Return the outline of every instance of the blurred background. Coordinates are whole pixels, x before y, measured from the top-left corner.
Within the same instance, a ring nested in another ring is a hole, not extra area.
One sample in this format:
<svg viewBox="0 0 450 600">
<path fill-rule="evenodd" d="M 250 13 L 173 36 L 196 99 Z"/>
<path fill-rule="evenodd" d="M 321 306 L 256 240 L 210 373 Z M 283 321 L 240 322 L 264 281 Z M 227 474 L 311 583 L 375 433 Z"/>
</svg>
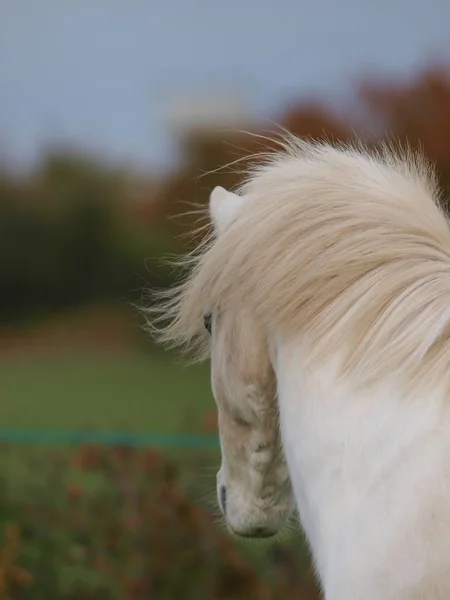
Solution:
<svg viewBox="0 0 450 600">
<path fill-rule="evenodd" d="M 393 137 L 421 147 L 437 165 L 445 195 L 450 181 L 450 4 L 445 0 L 380 0 L 376 2 L 317 0 L 229 0 L 225 3 L 197 0 L 0 0 L 0 481 L 0 599 L 47 600 L 254 600 L 318 598 L 301 533 L 290 531 L 271 543 L 238 543 L 230 538 L 218 518 L 215 499 L 215 471 L 219 463 L 215 407 L 209 387 L 208 366 L 183 368 L 179 358 L 152 345 L 132 304 L 150 301 L 147 289 L 172 285 L 176 275 L 161 259 L 193 247 L 188 235 L 196 219 L 190 208 L 205 205 L 212 187 L 238 184 L 243 168 L 227 165 L 248 154 L 268 149 L 278 124 L 301 136 L 346 140 L 358 133 L 372 145 Z"/>
</svg>

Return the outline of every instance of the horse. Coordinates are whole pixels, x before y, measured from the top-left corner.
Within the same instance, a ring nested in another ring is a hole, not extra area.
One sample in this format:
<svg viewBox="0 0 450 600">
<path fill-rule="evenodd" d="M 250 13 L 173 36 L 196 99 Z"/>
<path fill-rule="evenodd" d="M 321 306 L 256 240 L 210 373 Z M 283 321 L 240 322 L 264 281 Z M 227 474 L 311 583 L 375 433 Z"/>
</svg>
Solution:
<svg viewBox="0 0 450 600">
<path fill-rule="evenodd" d="M 194 360 L 211 359 L 211 389 L 217 405 L 222 462 L 217 475 L 218 504 L 232 535 L 259 539 L 277 534 L 296 509 L 312 555 L 313 565 L 325 600 L 442 600 L 450 598 L 450 233 L 435 172 L 423 156 L 409 149 L 386 146 L 370 150 L 361 143 L 335 145 L 287 136 L 277 151 L 258 159 L 248 169 L 243 184 L 232 192 L 217 186 L 211 193 L 208 207 L 213 232 L 195 253 L 186 256 L 187 274 L 179 284 L 164 293 L 147 318 L 162 342 L 189 351 Z"/>
</svg>

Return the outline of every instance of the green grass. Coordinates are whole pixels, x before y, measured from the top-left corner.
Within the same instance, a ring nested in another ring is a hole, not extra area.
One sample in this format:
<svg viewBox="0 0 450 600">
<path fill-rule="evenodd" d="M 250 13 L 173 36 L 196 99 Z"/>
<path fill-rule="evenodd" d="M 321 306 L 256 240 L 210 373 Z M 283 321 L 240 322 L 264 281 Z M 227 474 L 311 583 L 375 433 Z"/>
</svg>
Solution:
<svg viewBox="0 0 450 600">
<path fill-rule="evenodd" d="M 0 364 L 0 375 L 2 398 L 0 405 L 0 418 L 1 428 L 49 429 L 93 429 L 103 431 L 114 430 L 159 433 L 188 433 L 201 431 L 205 410 L 214 410 L 214 401 L 210 390 L 208 365 L 183 367 L 166 354 L 136 352 L 117 356 L 87 356 L 65 355 L 55 357 L 11 359 Z"/>
<path fill-rule="evenodd" d="M 184 367 L 167 353 L 150 353 L 135 352 L 116 356 L 86 355 L 82 356 L 65 354 L 37 359 L 36 357 L 10 359 L 0 364 L 0 375 L 2 398 L 0 405 L 0 429 L 61 430 L 87 429 L 91 430 L 165 434 L 186 434 L 202 432 L 205 412 L 214 410 L 214 401 L 210 391 L 209 365 Z M 196 501 L 210 498 L 211 506 L 215 506 L 215 473 L 220 463 L 220 451 L 216 449 L 194 451 L 165 448 L 166 452 L 180 467 L 180 483 Z M 46 477 L 45 467 L 53 453 L 51 448 L 33 446 L 31 452 L 24 447 L 12 445 L 0 452 L 0 471 L 15 490 Z M 246 541 L 235 541 L 255 565 L 266 568 L 267 552 L 272 543 L 250 543 Z M 291 531 L 281 545 L 291 547 L 305 562 L 306 550 L 302 536 Z M 98 484 L 88 474 L 69 468 L 66 479 L 89 488 Z M 60 456 L 69 461 L 74 449 L 62 447 L 57 450 Z"/>
</svg>

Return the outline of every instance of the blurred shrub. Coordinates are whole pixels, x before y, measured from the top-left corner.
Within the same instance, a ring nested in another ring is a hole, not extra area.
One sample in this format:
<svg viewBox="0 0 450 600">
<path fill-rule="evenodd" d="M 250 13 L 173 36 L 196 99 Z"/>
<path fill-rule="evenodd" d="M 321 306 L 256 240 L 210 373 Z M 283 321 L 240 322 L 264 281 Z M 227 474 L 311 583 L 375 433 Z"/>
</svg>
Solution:
<svg viewBox="0 0 450 600">
<path fill-rule="evenodd" d="M 229 534 L 220 532 L 212 516 L 201 506 L 192 502 L 180 486 L 175 466 L 157 451 L 87 446 L 79 449 L 75 455 L 61 452 L 28 455 L 28 463 L 22 459 L 21 468 L 26 467 L 24 477 L 18 477 L 16 464 L 14 477 L 2 480 L 0 492 L 0 521 L 4 532 L 3 551 L 0 555 L 0 593 L 16 600 L 151 600 L 274 600 L 279 598 L 303 600 L 319 598 L 307 571 L 308 565 L 296 562 L 290 554 L 281 550 L 273 554 L 275 570 L 273 576 L 262 579 L 237 548 Z M 299 578 L 299 573 L 306 573 L 303 580 Z"/>
<path fill-rule="evenodd" d="M 135 208 L 129 198 L 127 177 L 123 174 L 107 170 L 93 163 L 68 155 L 48 155 L 39 173 L 32 180 L 19 182 L 3 178 L 0 182 L 0 278 L 2 292 L 0 296 L 0 320 L 4 321 L 34 311 L 51 310 L 92 301 L 135 299 L 142 289 L 144 281 L 154 284 L 168 281 L 168 269 L 164 271 L 158 263 L 159 256 L 170 247 L 170 239 L 162 230 L 139 219 Z"/>
<path fill-rule="evenodd" d="M 96 163 L 63 153 L 49 154 L 37 175 L 30 180 L 17 182 L 5 176 L 0 177 L 0 279 L 2 286 L 0 297 L 0 322 L 39 310 L 51 310 L 92 301 L 139 300 L 143 288 L 171 285 L 174 273 L 160 259 L 164 254 L 188 250 L 210 229 L 205 212 L 211 190 L 216 184 L 231 189 L 239 184 L 248 164 L 246 157 L 273 149 L 277 145 L 266 137 L 267 132 L 255 132 L 256 136 L 202 130 L 189 133 L 181 140 L 183 161 L 178 170 L 153 189 L 142 192 L 147 197 L 143 204 L 136 203 L 131 192 L 136 182 L 130 174 L 105 168 Z M 302 137 L 347 141 L 357 133 L 363 134 L 370 145 L 389 139 L 406 141 L 413 147 L 421 146 L 427 156 L 435 162 L 448 204 L 450 181 L 450 76 L 447 68 L 430 68 L 407 82 L 369 81 L 359 86 L 356 106 L 350 115 L 336 115 L 324 104 L 308 101 L 289 106 L 277 119 L 285 128 Z M 195 235 L 191 234 L 198 225 L 205 226 Z"/>
</svg>

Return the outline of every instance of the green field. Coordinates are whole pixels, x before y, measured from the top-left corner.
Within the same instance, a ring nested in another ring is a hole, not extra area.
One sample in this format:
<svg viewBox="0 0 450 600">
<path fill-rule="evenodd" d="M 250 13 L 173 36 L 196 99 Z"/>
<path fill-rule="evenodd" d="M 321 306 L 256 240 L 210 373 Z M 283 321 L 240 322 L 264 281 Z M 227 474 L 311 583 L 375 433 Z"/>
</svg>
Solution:
<svg viewBox="0 0 450 600">
<path fill-rule="evenodd" d="M 184 367 L 167 354 L 129 352 L 114 356 L 94 355 L 90 356 L 65 355 L 40 358 L 19 358 L 3 360 L 0 366 L 2 401 L 0 405 L 0 428 L 51 429 L 84 429 L 106 431 L 112 430 L 157 433 L 182 433 L 201 432 L 206 410 L 214 410 L 214 401 L 210 390 L 208 365 Z"/>
<path fill-rule="evenodd" d="M 0 407 L 0 429 L 7 433 L 7 438 L 14 442 L 18 431 L 28 431 L 38 435 L 38 445 L 32 439 L 28 449 L 14 443 L 9 447 L 9 451 L 0 453 L 0 471 L 12 481 L 23 482 L 46 473 L 42 466 L 47 461 L 48 451 L 54 442 L 53 431 L 63 435 L 55 445 L 64 456 L 70 456 L 73 451 L 66 443 L 70 438 L 63 434 L 79 430 L 93 435 L 93 441 L 99 441 L 96 432 L 116 432 L 128 434 L 133 441 L 133 434 L 155 434 L 164 440 L 164 451 L 182 467 L 181 479 L 185 487 L 198 486 L 199 477 L 208 491 L 215 491 L 212 464 L 217 465 L 219 460 L 218 447 L 201 447 L 200 470 L 208 468 L 208 477 L 193 470 L 192 461 L 198 460 L 195 448 L 184 447 L 182 435 L 213 433 L 205 430 L 205 414 L 216 410 L 210 389 L 208 365 L 185 366 L 170 354 L 159 351 L 141 352 L 136 350 L 112 354 L 84 354 L 64 353 L 38 358 L 30 354 L 5 360 L 0 365 L 2 400 Z M 36 474 L 29 467 L 30 449 L 32 458 L 36 465 Z M 171 440 L 180 441 L 181 446 L 173 445 Z"/>
<path fill-rule="evenodd" d="M 219 460 L 218 447 L 200 447 L 202 469 L 208 468 L 208 478 L 192 470 L 191 460 L 195 460 L 196 448 L 184 447 L 183 435 L 214 433 L 205 431 L 205 414 L 216 410 L 210 389 L 208 365 L 183 366 L 179 359 L 160 351 L 140 352 L 136 350 L 112 354 L 77 354 L 65 352 L 37 358 L 31 354 L 4 360 L 0 364 L 0 375 L 2 398 L 0 405 L 0 429 L 13 444 L 9 446 L 9 451 L 0 453 L 0 471 L 12 481 L 24 482 L 35 476 L 29 466 L 30 451 L 36 466 L 36 476 L 46 472 L 41 466 L 46 463 L 49 447 L 54 445 L 54 431 L 62 436 L 56 443 L 59 452 L 68 457 L 74 450 L 65 443 L 71 438 L 65 434 L 75 431 L 84 431 L 93 435 L 93 440 L 102 443 L 94 433 L 99 432 L 129 434 L 132 440 L 134 434 L 155 434 L 164 440 L 164 451 L 182 466 L 181 478 L 186 487 L 197 486 L 200 478 L 208 490 L 214 491 L 214 478 L 211 464 L 217 465 Z M 16 443 L 16 434 L 24 430 L 36 434 L 39 444 L 32 440 L 28 449 Z M 172 445 L 172 440 L 180 441 L 180 446 Z"/>
<path fill-rule="evenodd" d="M 170 354 L 156 351 L 146 352 L 130 351 L 119 355 L 97 354 L 61 354 L 38 358 L 31 356 L 10 357 L 0 363 L 0 376 L 3 401 L 0 405 L 0 430 L 63 431 L 80 430 L 178 435 L 205 433 L 205 414 L 216 410 L 210 388 L 209 365 L 184 366 Z M 44 434 L 44 443 L 27 445 L 15 444 L 5 446 L 0 454 L 0 470 L 12 498 L 26 498 L 28 494 L 44 494 L 44 502 L 56 501 L 53 496 L 45 497 L 54 464 L 64 463 L 64 480 L 56 482 L 55 493 L 57 498 L 68 485 L 77 485 L 87 492 L 92 493 L 106 485 L 100 478 L 71 465 L 77 450 L 64 445 L 52 449 L 47 445 Z M 195 503 L 206 505 L 215 512 L 217 508 L 215 490 L 215 474 L 220 463 L 220 448 L 197 449 L 165 447 L 164 451 L 177 465 L 179 483 Z M 236 544 L 262 574 L 271 570 L 268 550 L 272 543 L 252 543 L 236 540 Z M 308 564 L 307 551 L 302 536 L 296 529 L 284 534 L 281 546 L 290 548 L 304 571 Z M 7 510 L 12 510 L 16 503 L 11 500 Z"/>
</svg>

